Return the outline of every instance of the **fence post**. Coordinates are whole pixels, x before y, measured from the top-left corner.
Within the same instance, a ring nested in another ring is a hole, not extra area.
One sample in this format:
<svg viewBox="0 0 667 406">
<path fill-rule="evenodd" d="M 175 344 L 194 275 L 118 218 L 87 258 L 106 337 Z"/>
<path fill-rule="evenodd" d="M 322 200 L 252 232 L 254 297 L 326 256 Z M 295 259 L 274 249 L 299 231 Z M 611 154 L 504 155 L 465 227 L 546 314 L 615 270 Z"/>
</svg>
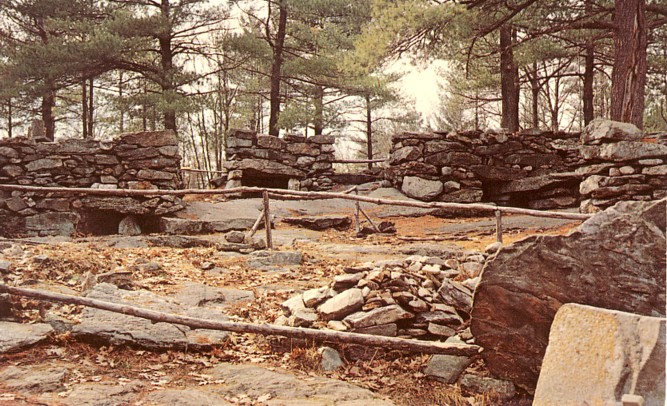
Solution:
<svg viewBox="0 0 667 406">
<path fill-rule="evenodd" d="M 354 216 L 355 224 L 355 228 L 357 235 L 360 231 L 360 221 L 359 219 L 360 205 L 359 201 L 355 201 L 355 209 Z M 356 185 L 354 189 L 355 195 L 358 195 L 358 188 Z"/>
<path fill-rule="evenodd" d="M 495 211 L 496 223 L 496 241 L 501 243 L 503 242 L 502 235 L 502 214 L 501 210 L 497 210 Z"/>
<path fill-rule="evenodd" d="M 264 217 L 265 230 L 266 230 L 267 247 L 269 250 L 273 250 L 272 234 L 271 225 L 271 219 L 269 203 L 269 196 L 268 191 L 264 190 L 263 193 Z"/>
</svg>

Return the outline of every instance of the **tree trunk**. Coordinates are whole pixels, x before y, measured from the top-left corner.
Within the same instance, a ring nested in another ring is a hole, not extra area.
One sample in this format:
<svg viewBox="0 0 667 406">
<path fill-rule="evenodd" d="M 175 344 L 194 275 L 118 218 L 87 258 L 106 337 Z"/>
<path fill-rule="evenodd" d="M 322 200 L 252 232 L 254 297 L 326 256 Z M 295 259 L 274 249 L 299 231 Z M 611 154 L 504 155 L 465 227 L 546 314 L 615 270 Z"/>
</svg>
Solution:
<svg viewBox="0 0 667 406">
<path fill-rule="evenodd" d="M 529 78 L 531 89 L 531 96 L 532 118 L 532 127 L 536 129 L 539 128 L 539 99 L 540 87 L 537 62 L 533 62 L 532 68 L 532 72 L 530 73 Z"/>
<path fill-rule="evenodd" d="M 167 98 L 165 101 L 166 107 L 164 111 L 164 129 L 176 131 L 176 112 L 171 103 L 172 94 L 175 90 L 174 79 L 172 40 L 172 35 L 171 18 L 170 14 L 171 10 L 170 0 L 162 0 L 161 5 L 161 15 L 168 27 L 162 30 L 158 36 L 158 40 L 160 48 L 161 65 L 161 85 L 163 96 Z"/>
<path fill-rule="evenodd" d="M 51 88 L 45 92 L 42 98 L 41 111 L 42 120 L 44 124 L 45 136 L 48 141 L 54 141 L 55 129 L 55 118 L 53 112 L 55 105 L 55 98 L 56 92 Z"/>
<path fill-rule="evenodd" d="M 313 100 L 314 104 L 314 118 L 313 122 L 314 126 L 314 135 L 320 135 L 323 133 L 324 121 L 324 104 L 323 100 L 324 94 L 324 88 L 321 86 L 316 86 Z"/>
<path fill-rule="evenodd" d="M 646 0 L 616 0 L 614 19 L 615 28 L 614 35 L 614 63 L 612 73 L 611 116 L 612 120 L 631 123 L 641 129 L 643 125 L 644 95 L 647 72 L 647 30 L 645 16 Z"/>
<path fill-rule="evenodd" d="M 591 32 L 585 44 L 585 68 L 583 78 L 583 93 L 582 97 L 583 101 L 583 113 L 584 125 L 586 125 L 594 119 L 594 75 L 595 49 L 594 42 L 592 38 L 592 33 Z M 585 10 L 587 15 L 591 13 L 592 7 L 592 0 L 586 0 L 585 5 Z"/>
<path fill-rule="evenodd" d="M 88 129 L 87 131 L 89 140 L 94 138 L 94 78 L 89 78 L 89 85 L 88 89 L 89 93 L 88 98 Z"/>
<path fill-rule="evenodd" d="M 118 93 L 119 99 L 122 100 L 123 96 L 123 72 L 121 71 L 119 72 Z M 119 116 L 119 132 L 122 133 L 124 132 L 124 112 L 122 108 L 121 108 Z"/>
<path fill-rule="evenodd" d="M 88 95 L 87 88 L 87 83 L 85 79 L 81 82 L 81 108 L 82 130 L 82 139 L 89 139 L 88 130 L 88 101 L 87 99 Z"/>
<path fill-rule="evenodd" d="M 372 116 L 371 101 L 370 94 L 366 94 L 365 98 L 366 102 L 366 128 L 367 150 L 367 159 L 372 161 L 373 157 L 373 147 L 372 140 L 373 142 L 372 131 Z M 368 162 L 368 169 L 372 169 L 372 162 Z"/>
<path fill-rule="evenodd" d="M 10 96 L 7 100 L 7 110 L 8 114 L 7 118 L 8 126 L 8 137 L 12 139 L 13 133 L 13 106 L 12 99 Z"/>
<path fill-rule="evenodd" d="M 270 105 L 269 128 L 269 134 L 275 136 L 279 136 L 279 129 L 278 122 L 280 111 L 280 87 L 282 78 L 281 74 L 283 59 L 283 51 L 286 34 L 287 16 L 287 0 L 280 0 L 279 5 L 279 17 L 277 33 L 273 47 L 273 59 L 270 82 Z"/>
<path fill-rule="evenodd" d="M 506 24 L 500 27 L 500 50 L 501 84 L 502 112 L 501 126 L 511 132 L 515 132 L 519 130 L 519 76 L 518 67 L 513 58 L 513 44 L 516 33 L 510 24 Z"/>
</svg>

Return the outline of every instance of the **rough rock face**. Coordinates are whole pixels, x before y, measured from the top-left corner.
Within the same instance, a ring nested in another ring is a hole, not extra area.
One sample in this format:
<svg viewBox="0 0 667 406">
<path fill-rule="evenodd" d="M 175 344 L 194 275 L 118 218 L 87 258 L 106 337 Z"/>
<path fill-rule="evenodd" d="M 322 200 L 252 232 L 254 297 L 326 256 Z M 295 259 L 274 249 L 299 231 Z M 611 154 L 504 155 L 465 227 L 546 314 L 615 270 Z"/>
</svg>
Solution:
<svg viewBox="0 0 667 406">
<path fill-rule="evenodd" d="M 471 329 L 479 345 L 484 347 L 483 357 L 493 373 L 530 390 L 534 389 L 548 340 L 549 330 L 557 310 L 565 303 L 577 303 L 652 316 L 665 316 L 665 211 L 666 199 L 656 202 L 623 202 L 591 218 L 567 236 L 533 236 L 503 248 L 487 263 L 475 292 Z"/>
<path fill-rule="evenodd" d="M 650 317 L 574 304 L 566 304 L 558 311 L 550 332 L 549 341 L 537 387 L 533 405 L 576 404 L 620 404 L 624 395 L 640 395 L 644 400 L 646 406 L 661 406 L 665 404 L 665 318 Z"/>
</svg>

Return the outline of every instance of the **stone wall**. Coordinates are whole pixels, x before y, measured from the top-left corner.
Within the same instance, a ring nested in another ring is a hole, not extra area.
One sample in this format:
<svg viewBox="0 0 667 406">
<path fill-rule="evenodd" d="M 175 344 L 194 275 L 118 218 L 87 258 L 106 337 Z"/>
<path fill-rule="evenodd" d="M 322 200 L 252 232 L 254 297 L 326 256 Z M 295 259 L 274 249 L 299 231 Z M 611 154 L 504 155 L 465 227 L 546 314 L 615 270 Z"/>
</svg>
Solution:
<svg viewBox="0 0 667 406">
<path fill-rule="evenodd" d="M 125 134 L 110 143 L 82 140 L 66 140 L 59 142 L 44 143 L 25 138 L 0 139 L 0 184 L 10 184 L 47 187 L 71 187 L 109 189 L 177 189 L 180 185 L 180 157 L 177 137 L 171 132 L 142 132 Z M 0 191 L 0 221 L 3 225 L 0 236 L 17 236 L 68 235 L 78 232 L 117 231 L 120 221 L 129 214 L 147 217 L 159 217 L 179 210 L 184 207 L 179 199 L 171 196 L 154 196 L 142 198 L 120 197 L 107 197 L 58 193 L 15 192 Z"/>
<path fill-rule="evenodd" d="M 237 130 L 228 136 L 226 152 L 227 160 L 224 167 L 228 170 L 226 188 L 245 186 L 284 188 L 296 190 L 309 190 L 320 191 L 332 189 L 333 183 L 330 177 L 333 173 L 332 164 L 334 157 L 334 138 L 330 136 L 319 135 L 308 138 L 289 134 L 282 138 L 266 135 L 259 135 L 254 132 Z"/>
<path fill-rule="evenodd" d="M 577 171 L 585 177 L 580 186 L 582 199 L 580 211 L 590 213 L 600 211 L 622 200 L 644 201 L 661 199 L 667 195 L 667 147 L 663 138 L 657 137 L 644 137 L 641 131 L 631 124 L 597 120 L 587 127 L 581 137 L 582 143 L 581 152 L 586 164 Z"/>
<path fill-rule="evenodd" d="M 538 209 L 546 209 L 575 206 L 578 201 L 578 187 L 581 176 L 572 172 L 583 163 L 578 150 L 580 134 L 524 131 L 518 134 L 472 131 L 455 133 L 402 133 L 394 136 L 387 175 L 392 184 L 409 196 L 420 200 L 468 203 L 484 201 L 489 201 L 504 205 L 521 206 Z"/>
</svg>

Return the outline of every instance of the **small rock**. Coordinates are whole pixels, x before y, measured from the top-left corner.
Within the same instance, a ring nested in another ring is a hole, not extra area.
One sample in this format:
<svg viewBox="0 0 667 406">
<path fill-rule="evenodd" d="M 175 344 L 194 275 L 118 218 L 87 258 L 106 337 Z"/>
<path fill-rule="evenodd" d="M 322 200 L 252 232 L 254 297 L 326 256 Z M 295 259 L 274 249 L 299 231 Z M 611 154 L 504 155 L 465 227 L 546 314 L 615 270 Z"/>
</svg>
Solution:
<svg viewBox="0 0 667 406">
<path fill-rule="evenodd" d="M 216 265 L 212 262 L 207 261 L 202 263 L 201 268 L 203 270 L 210 270 L 214 268 L 215 266 Z"/>
<path fill-rule="evenodd" d="M 436 335 L 442 337 L 449 337 L 453 336 L 456 332 L 455 330 L 449 327 L 441 325 L 434 323 L 429 323 L 427 331 L 431 334 Z"/>
<path fill-rule="evenodd" d="M 337 320 L 332 320 L 327 323 L 327 328 L 337 331 L 347 331 L 348 327 L 341 321 Z"/>
<path fill-rule="evenodd" d="M 430 307 L 426 302 L 421 299 L 417 298 L 415 298 L 407 303 L 407 305 L 412 311 L 417 313 L 429 311 Z"/>
<path fill-rule="evenodd" d="M 47 324 L 26 324 L 7 322 L 0 322 L 0 331 L 3 331 L 0 335 L 0 353 L 13 352 L 26 348 L 47 338 L 53 330 L 51 326 Z"/>
<path fill-rule="evenodd" d="M 423 329 L 413 328 L 410 328 L 406 329 L 402 329 L 398 331 L 398 335 L 402 336 L 413 337 L 420 337 L 425 335 L 428 334 L 428 331 Z"/>
<path fill-rule="evenodd" d="M 513 398 L 516 394 L 516 389 L 513 383 L 509 381 L 502 380 L 486 377 L 481 377 L 470 374 L 464 374 L 459 381 L 460 386 L 465 390 L 472 393 L 490 395 L 493 397 L 494 395 L 500 400 L 505 401 Z"/>
<path fill-rule="evenodd" d="M 478 262 L 465 262 L 462 266 L 463 270 L 467 276 L 471 278 L 476 277 L 481 273 L 483 266 L 483 264 Z"/>
<path fill-rule="evenodd" d="M 356 285 L 365 275 L 365 273 L 358 273 L 354 274 L 346 274 L 336 275 L 334 278 L 332 287 L 336 290 L 343 290 Z"/>
<path fill-rule="evenodd" d="M 7 389 L 18 391 L 23 391 L 37 394 L 47 392 L 55 392 L 62 389 L 68 370 L 62 367 L 49 367 L 45 368 L 38 366 L 9 366 L 0 372 L 0 380 Z"/>
<path fill-rule="evenodd" d="M 133 215 L 128 215 L 121 220 L 118 226 L 118 234 L 126 236 L 134 236 L 142 234 L 141 228 L 138 222 L 136 217 Z"/>
<path fill-rule="evenodd" d="M 421 269 L 421 271 L 428 273 L 437 274 L 441 272 L 441 265 L 437 264 L 426 264 L 428 265 L 424 265 Z"/>
<path fill-rule="evenodd" d="M 319 319 L 318 314 L 312 309 L 306 308 L 298 309 L 294 312 L 290 318 L 290 324 L 294 327 L 309 327 L 315 322 Z"/>
<path fill-rule="evenodd" d="M 230 243 L 243 243 L 245 240 L 245 235 L 243 232 L 239 231 L 232 231 L 225 234 L 225 240 Z"/>
<path fill-rule="evenodd" d="M 320 306 L 318 310 L 323 319 L 327 320 L 336 319 L 340 319 L 358 310 L 363 306 L 364 302 L 362 291 L 357 288 L 352 288 L 341 293 L 333 297 Z"/>
<path fill-rule="evenodd" d="M 344 322 L 355 329 L 379 325 L 397 322 L 398 321 L 408 319 L 415 317 L 412 313 L 406 311 L 397 305 L 392 305 L 390 306 L 382 307 L 366 312 L 358 312 L 345 317 Z"/>
<path fill-rule="evenodd" d="M 0 260 L 0 274 L 5 274 L 9 273 L 13 264 L 12 263 L 12 262 L 5 260 Z"/>
<path fill-rule="evenodd" d="M 490 244 L 485 247 L 484 252 L 488 254 L 494 254 L 503 247 L 503 243 L 499 242 L 495 242 L 491 244 Z"/>
<path fill-rule="evenodd" d="M 459 376 L 468 366 L 472 362 L 471 358 L 463 356 L 443 355 L 438 354 L 433 356 L 426 366 L 424 373 L 428 376 L 434 377 L 437 380 L 447 384 L 453 384 L 457 380 Z"/>
<path fill-rule="evenodd" d="M 324 301 L 327 297 L 328 290 L 325 286 L 325 288 L 312 289 L 308 290 L 303 293 L 303 301 L 306 307 L 310 308 L 315 307 Z"/>
<path fill-rule="evenodd" d="M 373 326 L 355 329 L 354 332 L 362 334 L 376 335 L 383 336 L 396 337 L 398 330 L 398 325 L 393 323 L 386 324 Z"/>
<path fill-rule="evenodd" d="M 280 305 L 287 314 L 290 315 L 295 314 L 297 310 L 305 309 L 306 306 L 303 300 L 303 296 L 300 294 L 287 300 Z"/>
<path fill-rule="evenodd" d="M 321 365 L 323 370 L 327 372 L 333 371 L 339 368 L 344 365 L 344 363 L 341 358 L 339 354 L 335 349 L 328 347 L 321 347 L 318 351 L 321 355 Z"/>
</svg>

